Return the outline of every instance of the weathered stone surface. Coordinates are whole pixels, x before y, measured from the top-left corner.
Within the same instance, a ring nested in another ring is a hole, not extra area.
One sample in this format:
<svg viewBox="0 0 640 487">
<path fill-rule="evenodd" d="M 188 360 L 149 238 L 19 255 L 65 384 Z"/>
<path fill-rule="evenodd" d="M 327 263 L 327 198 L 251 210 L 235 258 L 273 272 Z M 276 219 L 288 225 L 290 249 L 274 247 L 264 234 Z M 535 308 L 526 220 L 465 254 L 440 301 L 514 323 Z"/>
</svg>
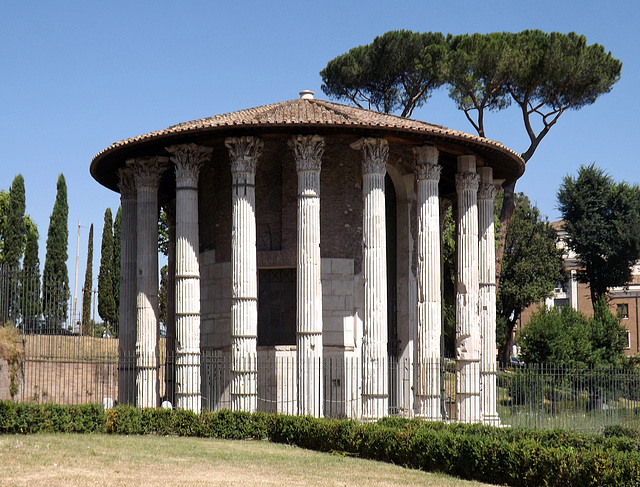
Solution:
<svg viewBox="0 0 640 487">
<path fill-rule="evenodd" d="M 440 346 L 442 325 L 441 278 L 440 211 L 438 184 L 440 178 L 441 166 L 437 165 L 438 159 L 438 151 L 435 147 L 425 146 L 414 150 L 417 160 L 416 172 L 417 180 L 417 209 L 418 213 L 417 254 L 417 331 L 415 385 L 416 408 L 415 413 L 417 417 L 434 421 L 442 419 L 440 403 Z"/>
<path fill-rule="evenodd" d="M 256 167 L 263 145 L 260 139 L 253 137 L 227 138 L 225 144 L 229 150 L 231 161 L 232 187 L 232 301 L 231 323 L 232 343 L 232 379 L 231 392 L 233 409 L 251 412 L 255 412 L 257 405 L 257 356 L 256 352 L 257 340 L 257 264 L 255 198 L 255 177 Z"/>
<path fill-rule="evenodd" d="M 479 373 L 480 351 L 480 330 L 478 316 L 478 214 L 477 203 L 478 177 L 476 173 L 474 156 L 458 156 L 458 174 L 456 174 L 456 185 L 458 197 L 457 232 L 457 267 L 456 302 L 456 420 L 464 422 L 477 422 L 481 421 L 480 404 L 480 382 Z"/>
<path fill-rule="evenodd" d="M 121 250 L 120 273 L 120 287 L 118 369 L 118 400 L 120 404 L 126 404 L 135 401 L 136 379 L 135 362 L 136 346 L 137 314 L 136 305 L 137 285 L 136 263 L 137 255 L 137 232 L 136 228 L 137 206 L 135 182 L 131 168 L 121 168 L 118 172 L 122 216 L 121 221 Z"/>
<path fill-rule="evenodd" d="M 201 408 L 200 379 L 200 274 L 199 262 L 198 180 L 200 168 L 210 157 L 212 149 L 194 144 L 184 144 L 167 147 L 167 151 L 171 154 L 170 160 L 175 165 L 176 179 L 176 216 L 175 220 L 176 252 L 175 279 L 176 313 L 176 408 L 190 410 L 198 414 Z"/>
<path fill-rule="evenodd" d="M 384 139 L 364 138 L 353 144 L 352 148 L 363 151 L 362 171 L 363 175 L 363 267 L 364 295 L 362 357 L 363 364 L 362 403 L 364 420 L 375 420 L 388 414 L 388 374 L 387 343 L 388 339 L 387 318 L 387 296 L 385 198 L 385 178 L 388 153 L 388 142 Z"/>
<path fill-rule="evenodd" d="M 298 136 L 291 139 L 289 144 L 295 155 L 296 167 L 298 178 L 297 245 L 297 298 L 296 327 L 297 393 L 298 414 L 319 417 L 323 415 L 323 390 L 322 371 L 323 341 L 322 296 L 320 245 L 320 182 L 321 160 L 324 149 L 324 138 L 317 136 Z"/>
<path fill-rule="evenodd" d="M 496 298 L 494 204 L 496 193 L 493 178 L 493 173 L 491 167 L 480 167 L 478 171 L 480 178 L 478 197 L 479 231 L 479 313 L 481 341 L 480 381 L 482 422 L 487 424 L 498 425 L 500 421 L 497 411 L 496 370 Z"/>
<path fill-rule="evenodd" d="M 139 158 L 127 162 L 134 175 L 137 194 L 137 216 L 136 220 L 137 242 L 137 328 L 136 351 L 137 383 L 137 397 L 136 406 L 141 407 L 155 407 L 159 406 L 158 359 L 158 255 L 157 251 L 158 231 L 158 188 L 161 174 L 167 169 L 167 157 L 155 157 Z"/>
</svg>

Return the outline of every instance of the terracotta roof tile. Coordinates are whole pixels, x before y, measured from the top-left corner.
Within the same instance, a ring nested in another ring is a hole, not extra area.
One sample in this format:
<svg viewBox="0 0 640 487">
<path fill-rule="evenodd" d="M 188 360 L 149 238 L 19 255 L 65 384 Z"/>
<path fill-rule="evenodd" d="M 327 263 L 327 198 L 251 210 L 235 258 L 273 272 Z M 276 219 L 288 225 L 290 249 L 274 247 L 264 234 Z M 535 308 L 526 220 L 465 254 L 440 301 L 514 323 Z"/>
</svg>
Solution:
<svg viewBox="0 0 640 487">
<path fill-rule="evenodd" d="M 518 154 L 498 142 L 434 124 L 368 110 L 318 99 L 297 99 L 214 116 L 173 125 L 167 128 L 116 142 L 95 157 L 114 149 L 139 142 L 190 131 L 212 129 L 244 125 L 261 126 L 304 125 L 312 126 L 333 125 L 359 127 L 375 127 L 413 132 L 420 132 L 460 139 L 504 152 L 519 159 Z"/>
</svg>

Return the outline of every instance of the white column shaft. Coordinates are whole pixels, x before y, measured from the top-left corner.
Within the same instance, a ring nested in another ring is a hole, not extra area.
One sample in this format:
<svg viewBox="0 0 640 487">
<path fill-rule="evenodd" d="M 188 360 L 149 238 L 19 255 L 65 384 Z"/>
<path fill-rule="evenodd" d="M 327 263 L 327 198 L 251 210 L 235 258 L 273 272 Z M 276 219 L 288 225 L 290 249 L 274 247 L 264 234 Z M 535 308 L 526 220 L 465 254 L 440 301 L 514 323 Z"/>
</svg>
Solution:
<svg viewBox="0 0 640 487">
<path fill-rule="evenodd" d="M 124 168 L 119 170 L 122 218 L 121 225 L 120 295 L 119 320 L 119 336 L 118 391 L 118 404 L 135 404 L 136 377 L 135 364 L 137 319 L 136 302 L 136 278 L 137 234 L 136 228 L 137 208 L 135 183 L 130 169 Z"/>
<path fill-rule="evenodd" d="M 296 337 L 298 411 L 299 415 L 310 415 L 321 417 L 323 413 L 323 379 L 322 375 L 323 337 L 320 241 L 320 181 L 321 159 L 324 148 L 324 139 L 318 136 L 298 136 L 289 141 L 295 155 L 298 178 L 297 239 L 297 292 Z"/>
<path fill-rule="evenodd" d="M 481 341 L 480 383 L 482 420 L 484 424 L 498 425 L 500 421 L 497 411 L 496 368 L 496 296 L 494 206 L 496 190 L 493 182 L 492 169 L 488 167 L 483 167 L 478 170 L 481 179 L 478 197 L 479 231 L 479 313 Z"/>
<path fill-rule="evenodd" d="M 175 166 L 176 172 L 176 308 L 175 306 L 177 347 L 176 354 L 176 406 L 180 409 L 186 409 L 199 413 L 201 408 L 200 341 L 200 286 L 199 253 L 198 177 L 202 163 L 209 159 L 212 149 L 194 144 L 186 144 L 168 147 L 167 151 L 172 154 L 171 159 Z"/>
<path fill-rule="evenodd" d="M 233 409 L 254 412 L 257 407 L 257 358 L 256 354 L 257 338 L 257 265 L 256 242 L 255 187 L 255 173 L 257 161 L 262 148 L 262 141 L 253 137 L 227 138 L 226 145 L 229 150 L 231 159 L 232 185 L 232 310 L 231 318 L 232 336 L 232 376 L 231 392 Z"/>
<path fill-rule="evenodd" d="M 351 147 L 363 150 L 363 273 L 364 290 L 363 337 L 362 351 L 363 357 L 363 374 L 362 395 L 364 420 L 373 420 L 388 415 L 388 371 L 387 348 L 388 344 L 387 299 L 386 234 L 385 183 L 386 165 L 388 157 L 388 142 L 384 139 L 367 138 L 355 143 Z"/>
<path fill-rule="evenodd" d="M 416 398 L 416 416 L 425 419 L 435 421 L 442 419 L 441 411 L 440 370 L 442 315 L 441 290 L 441 256 L 440 209 L 438 185 L 441 169 L 438 165 L 438 150 L 434 147 L 422 147 L 414 151 L 418 157 L 417 174 L 417 205 L 418 217 L 417 260 L 417 334 L 415 394 Z"/>
<path fill-rule="evenodd" d="M 134 174 L 137 191 L 137 333 L 136 346 L 137 368 L 137 407 L 157 407 L 159 402 L 158 365 L 158 200 L 158 188 L 161 173 L 165 170 L 166 158 L 156 157 L 134 159 L 130 164 Z"/>
<path fill-rule="evenodd" d="M 457 232 L 457 272 L 456 295 L 456 402 L 457 420 L 465 422 L 479 422 L 481 418 L 480 409 L 480 380 L 479 376 L 480 346 L 480 331 L 478 313 L 478 219 L 477 200 L 478 176 L 475 172 L 475 156 L 459 156 L 458 161 L 458 174 L 456 174 L 456 184 L 458 199 Z"/>
</svg>

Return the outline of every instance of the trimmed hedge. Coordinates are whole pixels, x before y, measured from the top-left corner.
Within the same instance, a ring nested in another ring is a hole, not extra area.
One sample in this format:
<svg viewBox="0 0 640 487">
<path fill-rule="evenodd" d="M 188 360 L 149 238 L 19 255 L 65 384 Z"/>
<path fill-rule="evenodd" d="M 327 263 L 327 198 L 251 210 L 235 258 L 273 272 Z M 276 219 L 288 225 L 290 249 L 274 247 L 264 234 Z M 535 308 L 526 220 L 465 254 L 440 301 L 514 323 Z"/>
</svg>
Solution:
<svg viewBox="0 0 640 487">
<path fill-rule="evenodd" d="M 151 434 L 208 437 L 231 439 L 265 439 L 325 452 L 335 452 L 402 465 L 427 471 L 444 473 L 467 479 L 502 485 L 519 486 L 640 486 L 640 430 L 618 427 L 607 428 L 604 435 L 582 435 L 561 430 L 548 431 L 490 427 L 481 425 L 451 424 L 394 418 L 385 418 L 376 423 L 360 423 L 353 421 L 226 411 L 215 413 L 204 411 L 198 415 L 191 412 L 156 409 L 138 409 L 127 406 L 118 406 L 105 412 L 100 405 L 78 406 L 59 406 L 51 404 L 21 404 L 0 401 L 0 433 L 73 432 L 104 432 L 112 434 Z"/>
<path fill-rule="evenodd" d="M 105 417 L 103 407 L 99 405 L 64 406 L 52 404 L 22 403 L 16 403 L 8 401 L 0 401 L 0 433 L 8 434 L 51 433 L 63 432 L 68 433 L 82 433 L 105 432 Z"/>
</svg>

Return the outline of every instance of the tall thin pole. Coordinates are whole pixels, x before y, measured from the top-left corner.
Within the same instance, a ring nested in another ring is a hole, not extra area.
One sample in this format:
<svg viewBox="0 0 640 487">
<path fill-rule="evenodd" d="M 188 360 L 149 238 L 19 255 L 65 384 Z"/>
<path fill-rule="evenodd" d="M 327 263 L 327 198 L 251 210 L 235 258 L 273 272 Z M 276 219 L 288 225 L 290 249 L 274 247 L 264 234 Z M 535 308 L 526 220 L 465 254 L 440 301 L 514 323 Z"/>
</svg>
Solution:
<svg viewBox="0 0 640 487">
<path fill-rule="evenodd" d="M 75 329 L 77 298 L 77 290 L 78 272 L 79 256 L 80 234 L 80 221 L 78 221 L 77 237 L 76 258 L 75 270 L 74 293 L 73 305 L 72 318 L 72 330 L 76 330 Z"/>
</svg>

